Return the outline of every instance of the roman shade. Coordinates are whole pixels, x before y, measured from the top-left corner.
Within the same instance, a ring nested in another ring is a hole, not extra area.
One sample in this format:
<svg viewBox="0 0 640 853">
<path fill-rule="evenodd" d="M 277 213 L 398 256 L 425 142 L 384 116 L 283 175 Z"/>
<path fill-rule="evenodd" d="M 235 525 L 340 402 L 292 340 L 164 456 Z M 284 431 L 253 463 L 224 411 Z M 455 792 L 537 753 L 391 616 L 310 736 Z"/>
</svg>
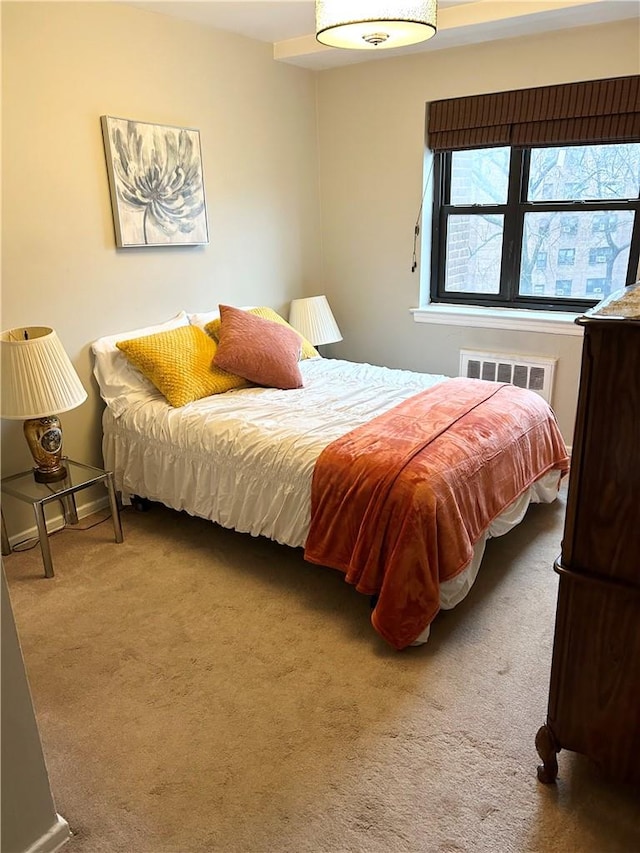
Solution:
<svg viewBox="0 0 640 853">
<path fill-rule="evenodd" d="M 558 85 L 436 101 L 431 103 L 428 110 L 428 143 L 433 151 L 446 151 L 495 146 L 539 146 L 563 144 L 626 142 L 640 141 L 640 75 Z"/>
</svg>

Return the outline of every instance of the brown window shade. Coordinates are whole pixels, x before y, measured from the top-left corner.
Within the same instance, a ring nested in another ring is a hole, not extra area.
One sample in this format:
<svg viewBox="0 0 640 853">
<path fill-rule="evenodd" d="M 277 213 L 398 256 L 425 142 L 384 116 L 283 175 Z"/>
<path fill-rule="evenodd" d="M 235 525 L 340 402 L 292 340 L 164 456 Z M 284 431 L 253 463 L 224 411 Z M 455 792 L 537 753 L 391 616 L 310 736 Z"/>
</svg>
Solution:
<svg viewBox="0 0 640 853">
<path fill-rule="evenodd" d="M 623 142 L 640 141 L 640 75 L 568 84 L 437 101 L 429 104 L 428 123 L 429 146 L 433 151 L 451 150 L 502 145 L 533 146 L 595 142 Z"/>
</svg>

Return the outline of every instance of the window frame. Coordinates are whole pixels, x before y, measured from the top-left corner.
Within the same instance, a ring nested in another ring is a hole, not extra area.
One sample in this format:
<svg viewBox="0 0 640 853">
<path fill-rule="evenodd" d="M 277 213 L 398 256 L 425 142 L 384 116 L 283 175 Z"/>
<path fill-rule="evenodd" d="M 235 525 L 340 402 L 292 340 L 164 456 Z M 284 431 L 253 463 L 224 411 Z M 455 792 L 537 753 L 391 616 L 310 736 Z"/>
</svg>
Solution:
<svg viewBox="0 0 640 853">
<path fill-rule="evenodd" d="M 634 216 L 628 266 L 625 282 L 628 286 L 636 281 L 640 255 L 640 193 L 637 199 L 610 199 L 570 201 L 527 201 L 526 196 L 529 180 L 531 152 L 535 147 L 498 146 L 510 148 L 510 163 L 506 204 L 495 205 L 450 205 L 452 150 L 434 151 L 433 176 L 434 189 L 432 223 L 430 303 L 437 304 L 582 313 L 598 303 L 599 299 L 569 298 L 519 294 L 520 272 L 525 213 L 558 212 L 562 214 L 597 211 L 609 216 L 612 212 L 632 210 Z M 481 207 L 483 213 L 504 215 L 504 226 L 499 293 L 483 294 L 472 292 L 445 292 L 447 225 L 449 215 L 477 215 Z M 492 146 L 482 145 L 476 149 L 483 150 Z M 563 145 L 568 149 L 580 145 Z"/>
</svg>

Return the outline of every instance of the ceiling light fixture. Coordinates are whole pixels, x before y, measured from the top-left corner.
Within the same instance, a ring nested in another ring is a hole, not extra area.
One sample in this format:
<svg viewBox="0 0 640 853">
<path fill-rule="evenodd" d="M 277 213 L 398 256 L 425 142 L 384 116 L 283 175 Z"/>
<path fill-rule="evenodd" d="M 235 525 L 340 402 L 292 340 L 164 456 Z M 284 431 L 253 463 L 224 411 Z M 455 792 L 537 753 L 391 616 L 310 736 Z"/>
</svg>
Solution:
<svg viewBox="0 0 640 853">
<path fill-rule="evenodd" d="M 431 38 L 436 32 L 437 0 L 424 0 L 420 2 L 404 2 L 398 0 L 331 0 L 316 0 L 316 38 L 320 43 L 333 47 L 351 49 L 387 49 L 415 44 Z"/>
</svg>

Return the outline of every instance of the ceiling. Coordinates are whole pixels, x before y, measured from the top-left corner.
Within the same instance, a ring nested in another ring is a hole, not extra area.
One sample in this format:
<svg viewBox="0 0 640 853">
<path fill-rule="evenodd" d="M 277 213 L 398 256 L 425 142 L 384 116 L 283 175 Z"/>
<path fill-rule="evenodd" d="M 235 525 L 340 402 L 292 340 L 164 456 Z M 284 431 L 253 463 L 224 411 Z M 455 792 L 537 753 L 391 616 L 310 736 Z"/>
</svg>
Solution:
<svg viewBox="0 0 640 853">
<path fill-rule="evenodd" d="M 319 70 L 393 56 L 422 52 L 566 28 L 591 25 L 617 20 L 633 19 L 636 27 L 640 26 L 640 3 L 636 0 L 438 0 L 438 31 L 435 37 L 418 45 L 390 50 L 347 50 L 330 48 L 319 44 L 315 38 L 315 0 L 220 0 L 161 0 L 157 2 L 135 2 L 130 4 L 150 11 L 178 18 L 272 44 L 275 59 L 315 70 Z"/>
</svg>

